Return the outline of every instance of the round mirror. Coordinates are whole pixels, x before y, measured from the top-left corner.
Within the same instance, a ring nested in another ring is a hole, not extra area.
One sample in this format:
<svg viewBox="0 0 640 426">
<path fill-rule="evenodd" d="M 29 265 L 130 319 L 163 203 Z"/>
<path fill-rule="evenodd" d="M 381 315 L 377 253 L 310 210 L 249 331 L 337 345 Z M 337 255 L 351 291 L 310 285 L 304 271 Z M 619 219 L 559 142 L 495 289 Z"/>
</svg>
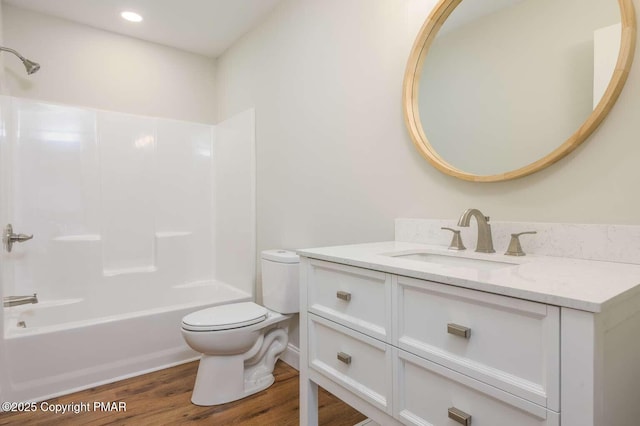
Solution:
<svg viewBox="0 0 640 426">
<path fill-rule="evenodd" d="M 470 181 L 489 182 L 513 179 L 533 173 L 554 163 L 572 151 L 592 133 L 610 110 L 622 89 L 632 62 L 636 36 L 635 13 L 631 0 L 441 0 L 427 19 L 416 40 L 409 59 L 404 84 L 404 114 L 411 138 L 422 155 L 442 172 Z"/>
</svg>

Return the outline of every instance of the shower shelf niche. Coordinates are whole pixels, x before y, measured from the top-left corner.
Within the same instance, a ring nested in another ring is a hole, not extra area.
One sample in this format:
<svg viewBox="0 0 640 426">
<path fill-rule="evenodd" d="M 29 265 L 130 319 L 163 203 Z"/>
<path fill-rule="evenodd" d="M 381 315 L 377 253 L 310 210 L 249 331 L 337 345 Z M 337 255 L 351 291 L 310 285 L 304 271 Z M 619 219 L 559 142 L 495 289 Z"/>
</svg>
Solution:
<svg viewBox="0 0 640 426">
<path fill-rule="evenodd" d="M 191 288 L 202 287 L 210 287 L 223 284 L 222 282 L 218 282 L 214 280 L 200 280 L 196 281 L 191 281 L 180 284 L 179 284 L 172 286 L 172 288 L 177 289 Z"/>
<path fill-rule="evenodd" d="M 103 277 L 111 277 L 120 275 L 142 273 L 152 273 L 157 271 L 157 267 L 152 265 L 147 266 L 133 267 L 126 268 L 114 269 L 107 269 L 103 270 Z"/>
<path fill-rule="evenodd" d="M 156 238 L 166 238 L 179 237 L 183 237 L 192 235 L 192 231 L 161 231 L 155 233 Z"/>
<path fill-rule="evenodd" d="M 53 238 L 53 241 L 68 242 L 80 242 L 97 241 L 101 241 L 101 236 L 98 234 L 80 234 L 76 235 L 66 235 Z"/>
</svg>

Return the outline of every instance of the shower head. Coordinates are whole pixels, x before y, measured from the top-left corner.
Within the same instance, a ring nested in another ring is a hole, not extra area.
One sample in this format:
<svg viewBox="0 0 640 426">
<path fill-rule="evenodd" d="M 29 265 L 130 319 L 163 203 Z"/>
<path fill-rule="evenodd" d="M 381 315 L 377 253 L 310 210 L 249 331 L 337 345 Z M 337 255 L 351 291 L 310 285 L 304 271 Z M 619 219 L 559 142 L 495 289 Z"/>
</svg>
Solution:
<svg viewBox="0 0 640 426">
<path fill-rule="evenodd" d="M 28 75 L 34 74 L 36 72 L 40 69 L 40 64 L 37 63 L 25 58 L 21 59 L 26 69 Z"/>
<path fill-rule="evenodd" d="M 26 69 L 28 76 L 36 72 L 41 68 L 39 64 L 28 59 L 23 56 L 13 49 L 5 47 L 0 46 L 0 51 L 6 51 L 12 53 L 18 57 L 23 63 Z"/>
</svg>

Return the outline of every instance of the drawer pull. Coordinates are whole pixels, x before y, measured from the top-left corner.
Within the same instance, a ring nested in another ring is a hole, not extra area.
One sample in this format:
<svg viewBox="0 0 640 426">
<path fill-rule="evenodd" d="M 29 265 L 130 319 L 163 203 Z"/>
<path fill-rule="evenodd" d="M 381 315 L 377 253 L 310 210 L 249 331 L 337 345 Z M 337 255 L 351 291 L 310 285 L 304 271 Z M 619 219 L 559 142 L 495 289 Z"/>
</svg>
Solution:
<svg viewBox="0 0 640 426">
<path fill-rule="evenodd" d="M 471 426 L 471 420 L 472 416 L 454 407 L 448 408 L 448 417 L 453 420 L 462 425 L 467 426 Z"/>
<path fill-rule="evenodd" d="M 337 355 L 337 359 L 342 362 L 348 365 L 351 363 L 351 356 L 343 352 L 338 352 Z"/>
<path fill-rule="evenodd" d="M 448 323 L 450 324 L 447 324 L 447 332 L 454 335 L 468 339 L 470 338 L 471 330 L 470 328 L 462 326 L 457 324 L 452 323 Z"/>
<path fill-rule="evenodd" d="M 336 293 L 337 298 L 346 301 L 350 301 L 351 299 L 351 293 L 343 291 L 337 291 L 337 295 Z"/>
</svg>

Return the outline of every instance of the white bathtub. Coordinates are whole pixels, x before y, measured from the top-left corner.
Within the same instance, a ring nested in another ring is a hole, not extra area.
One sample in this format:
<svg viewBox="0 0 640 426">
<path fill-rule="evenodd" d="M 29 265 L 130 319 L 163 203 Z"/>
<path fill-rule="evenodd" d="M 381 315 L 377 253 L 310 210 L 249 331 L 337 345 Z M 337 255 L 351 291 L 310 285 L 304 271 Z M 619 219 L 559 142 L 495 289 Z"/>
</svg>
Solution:
<svg viewBox="0 0 640 426">
<path fill-rule="evenodd" d="M 11 367 L 8 372 L 9 388 L 3 395 L 6 400 L 17 401 L 41 400 L 156 370 L 196 359 L 198 355 L 185 344 L 180 332 L 180 319 L 188 313 L 209 306 L 251 300 L 251 295 L 223 283 L 210 281 L 174 287 L 156 294 L 141 289 L 129 288 L 125 294 L 111 291 L 93 295 L 84 299 L 44 300 L 37 304 L 5 308 L 5 339 L 6 361 Z"/>
</svg>

